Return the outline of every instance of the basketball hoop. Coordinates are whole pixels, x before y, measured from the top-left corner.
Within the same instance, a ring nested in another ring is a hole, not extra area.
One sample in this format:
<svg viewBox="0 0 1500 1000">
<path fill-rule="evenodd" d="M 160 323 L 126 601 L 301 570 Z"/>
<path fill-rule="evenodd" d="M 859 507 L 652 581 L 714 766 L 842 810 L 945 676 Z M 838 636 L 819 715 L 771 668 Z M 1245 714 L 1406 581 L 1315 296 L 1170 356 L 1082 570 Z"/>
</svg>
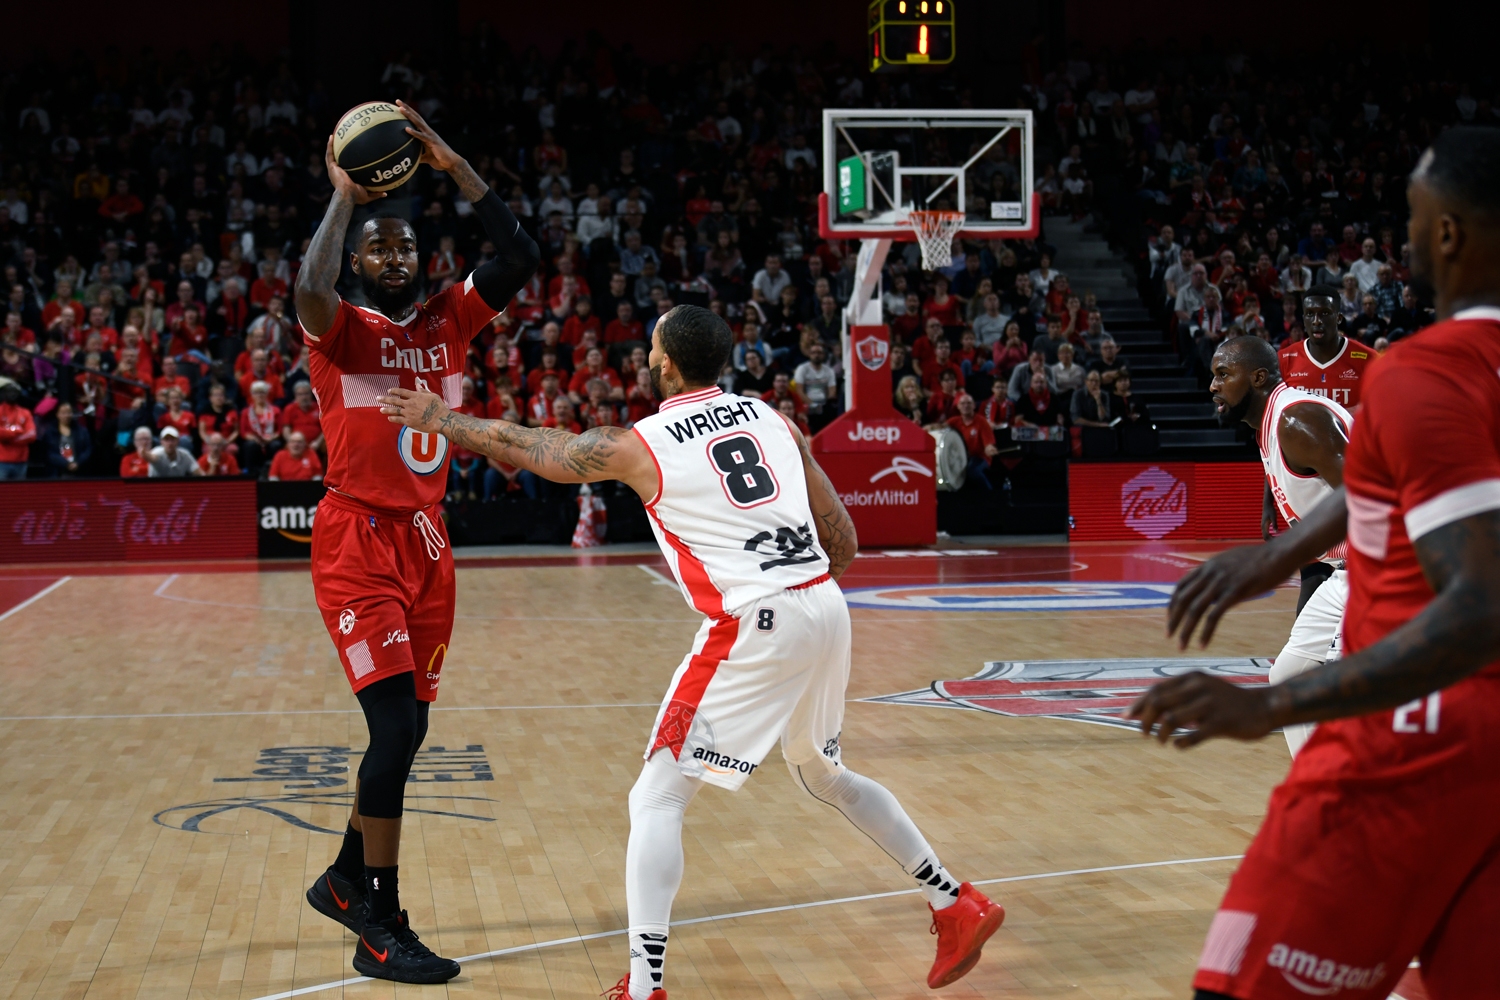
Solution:
<svg viewBox="0 0 1500 1000">
<path fill-rule="evenodd" d="M 951 250 L 953 237 L 962 229 L 965 219 L 965 213 L 956 211 L 945 211 L 926 210 L 908 212 L 908 224 L 915 234 L 920 247 L 924 271 L 934 271 L 952 264 Z"/>
</svg>

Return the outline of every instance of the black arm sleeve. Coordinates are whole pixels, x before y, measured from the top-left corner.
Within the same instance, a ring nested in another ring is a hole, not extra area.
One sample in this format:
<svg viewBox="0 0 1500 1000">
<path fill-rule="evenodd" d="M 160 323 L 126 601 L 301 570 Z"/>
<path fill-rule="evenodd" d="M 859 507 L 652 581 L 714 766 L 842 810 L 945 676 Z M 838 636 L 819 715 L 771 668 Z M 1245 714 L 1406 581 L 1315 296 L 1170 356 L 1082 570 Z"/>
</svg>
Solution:
<svg viewBox="0 0 1500 1000">
<path fill-rule="evenodd" d="M 475 269 L 471 276 L 474 287 L 486 304 L 499 311 L 506 308 L 514 296 L 535 273 L 540 263 L 539 246 L 524 229 L 506 204 L 491 189 L 473 206 L 488 238 L 495 245 L 496 257 Z"/>
</svg>

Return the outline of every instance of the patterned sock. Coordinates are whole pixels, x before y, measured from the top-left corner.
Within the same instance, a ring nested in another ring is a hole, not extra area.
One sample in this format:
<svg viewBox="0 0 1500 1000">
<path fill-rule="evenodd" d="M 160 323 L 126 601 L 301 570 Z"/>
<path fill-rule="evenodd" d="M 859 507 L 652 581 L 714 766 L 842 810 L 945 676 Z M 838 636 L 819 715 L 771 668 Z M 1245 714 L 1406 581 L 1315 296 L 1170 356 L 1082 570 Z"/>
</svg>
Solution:
<svg viewBox="0 0 1500 1000">
<path fill-rule="evenodd" d="M 364 845 L 362 833 L 351 826 L 346 828 L 340 852 L 333 865 L 336 872 L 345 878 L 355 882 L 361 880 L 364 872 Z"/>
<path fill-rule="evenodd" d="M 368 920 L 375 924 L 399 912 L 398 884 L 398 866 L 393 865 L 388 867 L 376 867 L 366 866 L 364 870 L 369 910 Z"/>
<path fill-rule="evenodd" d="M 944 909 L 956 902 L 959 890 L 959 882 L 952 878 L 935 856 L 928 854 L 906 870 L 918 881 L 921 892 L 934 910 Z"/>
<path fill-rule="evenodd" d="M 630 946 L 630 976 L 629 991 L 631 1000 L 647 1000 L 653 991 L 662 988 L 667 933 L 640 932 L 632 931 L 629 936 Z"/>
</svg>

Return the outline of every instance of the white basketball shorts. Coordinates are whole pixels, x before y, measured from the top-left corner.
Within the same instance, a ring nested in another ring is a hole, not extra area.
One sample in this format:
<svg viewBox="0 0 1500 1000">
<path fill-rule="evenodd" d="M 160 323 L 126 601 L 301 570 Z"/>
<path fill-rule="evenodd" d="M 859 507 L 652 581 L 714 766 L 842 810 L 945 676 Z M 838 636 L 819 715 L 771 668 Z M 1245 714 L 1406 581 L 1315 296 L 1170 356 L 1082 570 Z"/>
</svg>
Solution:
<svg viewBox="0 0 1500 1000">
<path fill-rule="evenodd" d="M 842 768 L 839 742 L 851 656 L 851 624 L 844 596 L 835 582 L 828 580 L 801 588 L 787 590 L 754 603 L 734 617 L 704 620 L 692 648 L 676 671 L 655 721 L 645 758 L 664 748 L 672 751 L 683 774 L 731 790 L 739 789 L 779 740 L 788 763 L 805 767 L 817 760 L 831 772 Z"/>
<path fill-rule="evenodd" d="M 1324 662 L 1340 658 L 1342 645 L 1341 627 L 1349 590 L 1347 570 L 1335 570 L 1329 578 L 1318 587 L 1296 618 L 1283 652 L 1295 654 L 1309 660 Z"/>
</svg>

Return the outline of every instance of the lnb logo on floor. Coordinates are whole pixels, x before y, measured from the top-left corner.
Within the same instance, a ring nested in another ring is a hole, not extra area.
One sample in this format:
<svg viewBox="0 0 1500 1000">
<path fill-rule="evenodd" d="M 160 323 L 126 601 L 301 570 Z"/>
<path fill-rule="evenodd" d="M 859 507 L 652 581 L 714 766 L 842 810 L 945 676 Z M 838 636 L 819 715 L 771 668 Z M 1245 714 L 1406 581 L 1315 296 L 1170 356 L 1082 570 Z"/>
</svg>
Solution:
<svg viewBox="0 0 1500 1000">
<path fill-rule="evenodd" d="M 1108 610 L 1166 607 L 1175 585 L 1170 583 L 992 583 L 974 583 L 905 585 L 857 588 L 844 592 L 850 607 L 911 610 L 1016 612 Z"/>
<path fill-rule="evenodd" d="M 867 702 L 934 708 L 970 710 L 1011 717 L 1043 717 L 1134 729 L 1137 724 L 1121 716 L 1151 684 L 1168 677 L 1197 670 L 1242 685 L 1265 685 L 1272 661 L 1268 658 L 1208 658 L 1017 661 L 990 661 L 980 673 L 961 679 L 933 681 L 927 688 L 861 699 Z"/>
</svg>

